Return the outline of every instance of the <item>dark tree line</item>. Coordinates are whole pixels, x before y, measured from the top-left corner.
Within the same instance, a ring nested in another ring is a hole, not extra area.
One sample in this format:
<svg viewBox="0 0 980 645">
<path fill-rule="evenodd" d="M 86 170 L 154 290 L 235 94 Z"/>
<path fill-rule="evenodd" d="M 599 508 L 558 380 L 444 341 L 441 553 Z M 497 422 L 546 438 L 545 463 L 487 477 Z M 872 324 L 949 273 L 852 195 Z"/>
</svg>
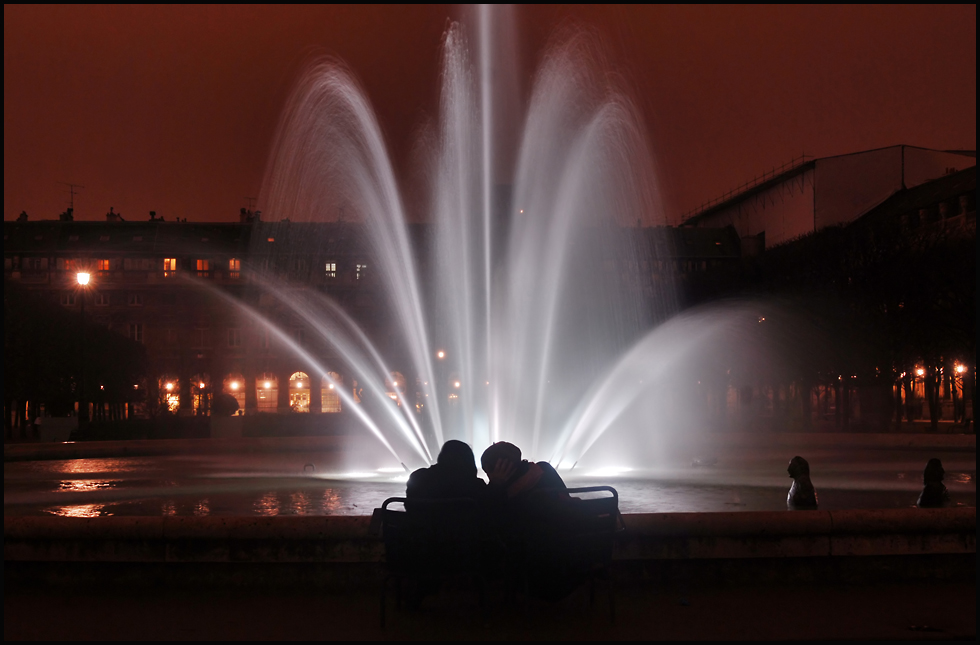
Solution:
<svg viewBox="0 0 980 645">
<path fill-rule="evenodd" d="M 85 400 L 95 403 L 95 419 L 118 417 L 123 404 L 143 400 L 145 390 L 146 353 L 143 345 L 92 321 L 88 316 L 83 322 L 80 311 L 63 307 L 10 281 L 4 283 L 4 372 L 3 391 L 5 415 L 5 432 L 9 437 L 13 426 L 21 426 L 38 416 L 42 404 L 49 416 L 66 416 L 71 414 L 79 397 L 84 365 Z M 82 346 L 84 336 L 84 359 Z"/>
</svg>

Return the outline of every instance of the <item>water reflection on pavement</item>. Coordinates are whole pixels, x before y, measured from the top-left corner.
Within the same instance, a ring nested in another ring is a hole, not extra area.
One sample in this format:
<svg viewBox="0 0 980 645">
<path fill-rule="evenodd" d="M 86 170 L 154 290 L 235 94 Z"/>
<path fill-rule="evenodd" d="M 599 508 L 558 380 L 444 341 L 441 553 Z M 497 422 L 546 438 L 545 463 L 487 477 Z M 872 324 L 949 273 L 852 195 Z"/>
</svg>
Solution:
<svg viewBox="0 0 980 645">
<path fill-rule="evenodd" d="M 407 473 L 389 465 L 353 466 L 334 453 L 290 453 L 104 458 L 4 463 L 4 512 L 7 516 L 48 514 L 75 517 L 121 516 L 368 515 L 388 497 L 403 495 Z M 701 463 L 686 462 L 669 468 L 632 469 L 614 467 L 561 471 L 569 486 L 612 485 L 619 491 L 621 510 L 626 513 L 784 510 L 789 480 L 785 472 L 786 457 L 780 452 L 733 452 Z M 822 509 L 871 508 L 899 508 L 913 505 L 920 491 L 922 467 L 930 457 L 940 457 L 946 469 L 946 482 L 954 505 L 976 506 L 976 453 L 914 450 L 863 451 L 818 449 L 807 453 Z"/>
</svg>

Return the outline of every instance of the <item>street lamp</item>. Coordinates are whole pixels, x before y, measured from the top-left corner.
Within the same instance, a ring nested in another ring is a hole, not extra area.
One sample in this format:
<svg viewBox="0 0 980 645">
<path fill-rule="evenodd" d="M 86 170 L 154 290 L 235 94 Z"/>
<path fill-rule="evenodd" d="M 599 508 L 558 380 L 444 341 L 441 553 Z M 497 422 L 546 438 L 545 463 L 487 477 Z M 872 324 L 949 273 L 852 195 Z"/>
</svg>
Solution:
<svg viewBox="0 0 980 645">
<path fill-rule="evenodd" d="M 79 431 L 83 430 L 88 421 L 88 403 L 85 397 L 85 322 L 84 318 L 85 312 L 85 289 L 90 282 L 91 276 L 89 272 L 78 272 L 76 275 L 76 280 L 79 287 L 81 324 L 79 325 L 80 329 L 80 366 L 79 389 L 79 408 L 78 417 Z"/>
</svg>

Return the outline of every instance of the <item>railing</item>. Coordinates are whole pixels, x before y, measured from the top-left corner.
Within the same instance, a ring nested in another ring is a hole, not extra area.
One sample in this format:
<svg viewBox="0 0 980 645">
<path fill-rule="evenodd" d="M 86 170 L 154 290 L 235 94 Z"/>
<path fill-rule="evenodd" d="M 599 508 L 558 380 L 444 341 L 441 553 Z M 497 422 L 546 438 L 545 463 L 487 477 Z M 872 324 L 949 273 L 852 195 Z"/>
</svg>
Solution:
<svg viewBox="0 0 980 645">
<path fill-rule="evenodd" d="M 687 212 L 682 217 L 680 221 L 684 222 L 735 196 L 770 180 L 776 176 L 802 166 L 816 157 L 803 154 L 798 158 L 794 158 L 780 166 L 775 167 L 732 189 L 720 196 L 703 203 Z"/>
</svg>

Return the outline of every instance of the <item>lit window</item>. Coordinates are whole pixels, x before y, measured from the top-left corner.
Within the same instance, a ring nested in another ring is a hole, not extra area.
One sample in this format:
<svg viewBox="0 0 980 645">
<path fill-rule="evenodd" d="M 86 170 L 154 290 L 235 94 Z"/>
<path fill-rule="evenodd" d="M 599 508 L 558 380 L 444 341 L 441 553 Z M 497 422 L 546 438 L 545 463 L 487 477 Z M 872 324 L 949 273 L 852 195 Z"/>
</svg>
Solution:
<svg viewBox="0 0 980 645">
<path fill-rule="evenodd" d="M 73 292 L 63 292 L 61 295 L 61 304 L 65 306 L 74 306 L 76 302 L 75 293 Z"/>
<path fill-rule="evenodd" d="M 177 258 L 165 258 L 163 261 L 163 265 L 164 277 L 175 277 L 177 273 Z"/>
<path fill-rule="evenodd" d="M 143 306 L 144 303 L 142 294 L 135 293 L 131 293 L 128 297 L 128 302 L 129 306 Z"/>
<path fill-rule="evenodd" d="M 139 343 L 143 343 L 143 323 L 131 323 L 129 326 L 129 335 L 130 339 L 134 341 Z"/>
<path fill-rule="evenodd" d="M 101 272 L 106 272 L 110 271 L 110 266 L 111 264 L 109 259 L 98 259 L 97 262 L 98 270 Z"/>
<path fill-rule="evenodd" d="M 205 259 L 199 259 L 196 261 L 197 273 L 199 277 L 209 277 L 210 270 L 209 267 L 209 260 Z"/>
<path fill-rule="evenodd" d="M 356 279 L 360 280 L 363 278 L 367 268 L 367 264 L 356 264 Z"/>
<path fill-rule="evenodd" d="M 241 346 L 241 333 L 240 329 L 236 328 L 228 328 L 228 346 L 233 348 L 237 348 Z"/>
<path fill-rule="evenodd" d="M 76 272 L 78 264 L 76 259 L 58 258 L 58 268 L 63 271 Z"/>
<path fill-rule="evenodd" d="M 108 306 L 110 299 L 108 293 L 98 293 L 95 297 L 95 304 L 98 306 Z"/>
<path fill-rule="evenodd" d="M 231 258 L 229 261 L 229 277 L 232 279 L 237 279 L 240 277 L 240 273 L 241 261 L 236 258 Z"/>
<path fill-rule="evenodd" d="M 336 263 L 332 262 L 326 262 L 325 265 L 325 277 L 330 278 L 336 278 Z"/>
</svg>

